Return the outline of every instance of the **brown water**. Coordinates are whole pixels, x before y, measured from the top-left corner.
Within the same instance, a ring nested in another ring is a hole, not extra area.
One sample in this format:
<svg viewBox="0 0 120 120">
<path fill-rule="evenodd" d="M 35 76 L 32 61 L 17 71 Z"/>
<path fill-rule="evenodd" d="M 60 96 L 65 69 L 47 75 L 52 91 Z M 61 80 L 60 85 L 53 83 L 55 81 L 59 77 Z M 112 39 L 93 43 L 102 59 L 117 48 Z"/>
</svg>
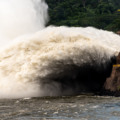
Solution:
<svg viewBox="0 0 120 120">
<path fill-rule="evenodd" d="M 38 98 L 34 98 L 14 99 L 10 99 L 0 100 L 0 120 L 53 120 L 51 119 L 58 120 L 119 120 L 120 118 L 120 98 L 112 97 L 107 97 L 91 96 L 81 95 L 81 96 L 61 97 L 54 97 Z"/>
</svg>

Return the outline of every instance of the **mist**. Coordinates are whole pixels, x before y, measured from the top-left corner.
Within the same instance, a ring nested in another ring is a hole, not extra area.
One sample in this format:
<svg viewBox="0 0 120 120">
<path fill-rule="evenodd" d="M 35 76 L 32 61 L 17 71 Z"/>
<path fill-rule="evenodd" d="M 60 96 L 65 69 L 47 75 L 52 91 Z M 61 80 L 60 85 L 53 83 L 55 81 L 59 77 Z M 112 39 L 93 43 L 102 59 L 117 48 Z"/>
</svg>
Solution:
<svg viewBox="0 0 120 120">
<path fill-rule="evenodd" d="M 25 35 L 33 33 L 44 28 L 48 20 L 48 12 L 47 14 L 48 7 L 44 0 L 0 0 L 0 38 L 3 39 L 1 42 L 7 44 L 8 39 L 9 40 L 12 40 L 22 35 Z"/>
</svg>

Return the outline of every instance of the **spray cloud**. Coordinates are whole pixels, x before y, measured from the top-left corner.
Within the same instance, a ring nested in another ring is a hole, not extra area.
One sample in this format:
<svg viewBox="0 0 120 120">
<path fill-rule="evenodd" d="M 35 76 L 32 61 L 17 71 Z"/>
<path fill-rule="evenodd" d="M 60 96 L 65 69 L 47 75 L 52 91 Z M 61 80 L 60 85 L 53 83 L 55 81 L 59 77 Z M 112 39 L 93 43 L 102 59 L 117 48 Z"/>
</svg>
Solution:
<svg viewBox="0 0 120 120">
<path fill-rule="evenodd" d="M 18 36 L 28 34 L 33 33 L 39 30 L 44 28 L 48 20 L 48 16 L 47 11 L 48 7 L 44 0 L 0 0 L 0 37 L 3 39 L 12 39 L 18 37 Z"/>
<path fill-rule="evenodd" d="M 83 86 L 79 83 L 83 83 L 85 79 L 84 76 L 88 79 L 87 75 L 92 75 L 88 72 L 94 71 L 93 74 L 96 72 L 100 77 L 104 74 L 98 74 L 106 72 L 108 68 L 111 64 L 111 57 L 120 51 L 120 36 L 117 35 L 111 32 L 100 30 L 93 28 L 89 27 L 85 28 L 79 27 L 70 27 L 72 28 L 64 27 L 48 27 L 44 29 L 45 25 L 48 20 L 48 16 L 47 11 L 48 7 L 44 0 L 0 0 L 0 45 L 12 43 L 0 51 L 0 98 L 11 98 L 30 97 L 45 96 L 66 95 L 70 95 L 75 92 L 84 89 L 84 84 Z M 93 78 L 96 80 L 93 82 L 98 82 L 96 78 Z M 16 37 L 19 37 L 19 39 L 15 39 Z M 13 43 L 10 41 L 14 39 Z"/>
</svg>

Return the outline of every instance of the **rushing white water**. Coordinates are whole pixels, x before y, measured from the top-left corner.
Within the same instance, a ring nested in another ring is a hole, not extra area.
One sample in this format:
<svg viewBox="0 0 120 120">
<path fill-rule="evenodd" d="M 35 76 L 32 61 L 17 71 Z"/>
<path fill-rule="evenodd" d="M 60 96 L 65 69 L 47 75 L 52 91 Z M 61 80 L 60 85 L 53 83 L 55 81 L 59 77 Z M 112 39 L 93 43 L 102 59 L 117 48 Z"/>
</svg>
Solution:
<svg viewBox="0 0 120 120">
<path fill-rule="evenodd" d="M 10 40 L 10 44 L 0 50 L 0 98 L 11 98 L 26 97 L 30 97 L 50 95 L 63 95 L 60 82 L 52 81 L 52 78 L 57 76 L 58 78 L 62 76 L 60 72 L 64 71 L 64 66 L 68 65 L 72 65 L 81 66 L 85 64 L 89 64 L 92 66 L 96 65 L 97 66 L 105 66 L 106 61 L 110 60 L 111 56 L 117 55 L 120 50 L 120 36 L 117 35 L 111 32 L 100 30 L 90 27 L 85 28 L 79 27 L 74 27 L 70 28 L 66 27 L 53 27 L 51 26 L 46 28 L 39 31 L 38 30 L 44 27 L 47 20 L 47 6 L 43 0 L 1 0 L 0 7 L 4 11 L 0 11 L 0 19 L 2 19 L 0 23 L 1 26 L 0 31 L 1 38 L 0 40 L 3 44 L 5 39 Z M 65 92 L 70 94 L 71 90 L 65 91 Z M 70 74 L 65 71 L 68 76 Z M 13 42 L 11 40 L 14 38 Z M 5 42 L 8 44 L 8 41 Z M 36 5 L 40 5 L 39 7 Z M 21 37 L 21 35 L 25 35 Z"/>
</svg>

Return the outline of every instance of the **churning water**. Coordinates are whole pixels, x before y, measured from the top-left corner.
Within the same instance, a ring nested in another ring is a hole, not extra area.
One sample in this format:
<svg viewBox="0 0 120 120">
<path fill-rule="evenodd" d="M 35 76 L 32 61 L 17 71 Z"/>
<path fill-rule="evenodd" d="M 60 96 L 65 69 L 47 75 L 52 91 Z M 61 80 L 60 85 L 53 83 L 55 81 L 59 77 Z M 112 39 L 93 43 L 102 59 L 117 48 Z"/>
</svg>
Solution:
<svg viewBox="0 0 120 120">
<path fill-rule="evenodd" d="M 97 68 L 107 68 L 106 62 L 110 61 L 111 57 L 116 56 L 120 50 L 120 36 L 117 35 L 111 32 L 100 30 L 90 27 L 85 28 L 79 27 L 70 27 L 72 28 L 62 26 L 60 27 L 48 26 L 50 27 L 45 28 L 46 23 L 48 20 L 48 16 L 47 11 L 48 7 L 44 0 L 1 0 L 0 3 L 0 48 L 0 98 L 11 98 L 30 97 L 45 96 L 68 95 L 74 93 L 74 89 L 69 87 L 73 83 L 69 83 L 68 79 L 70 78 L 75 79 L 76 76 L 74 75 L 77 71 L 73 72 L 74 70 L 69 71 L 75 66 L 80 67 L 86 65 L 86 64 Z M 64 85 L 65 80 L 64 77 L 67 76 L 67 83 L 68 84 Z M 73 75 L 70 74 L 73 73 Z"/>
<path fill-rule="evenodd" d="M 81 95 L 83 96 L 64 97 L 57 97 L 51 98 L 53 97 L 43 98 L 38 98 L 26 99 L 4 100 L 0 100 L 0 119 L 3 120 L 47 120 L 119 120 L 120 118 L 120 98 L 106 97 L 87 96 Z"/>
</svg>

